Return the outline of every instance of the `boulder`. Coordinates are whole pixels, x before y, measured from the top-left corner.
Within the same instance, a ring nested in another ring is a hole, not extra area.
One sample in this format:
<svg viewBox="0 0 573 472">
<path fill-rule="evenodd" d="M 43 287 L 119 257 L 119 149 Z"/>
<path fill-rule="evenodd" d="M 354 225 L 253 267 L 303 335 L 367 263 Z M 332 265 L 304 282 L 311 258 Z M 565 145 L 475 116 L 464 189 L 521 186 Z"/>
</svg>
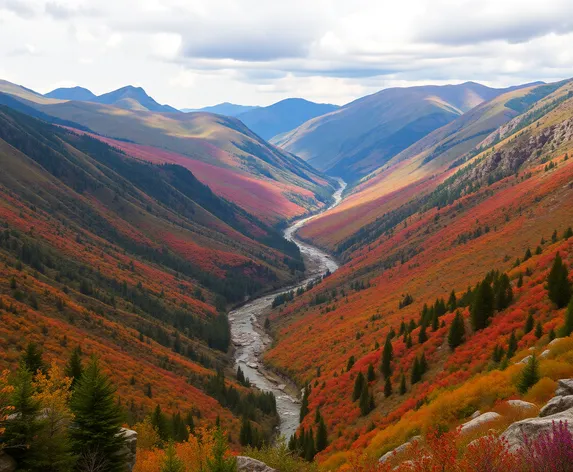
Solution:
<svg viewBox="0 0 573 472">
<path fill-rule="evenodd" d="M 379 458 L 379 463 L 384 463 L 390 460 L 394 457 L 405 452 L 413 446 L 417 442 L 421 442 L 422 439 L 421 436 L 413 436 L 410 440 L 403 444 L 390 451 L 389 451 Z"/>
<path fill-rule="evenodd" d="M 500 419 L 502 416 L 495 412 L 486 412 L 469 421 L 465 423 L 461 426 L 461 433 L 467 434 L 484 425 L 490 424 Z"/>
<path fill-rule="evenodd" d="M 573 433 L 573 408 L 568 410 L 544 417 L 529 418 L 512 424 L 508 427 L 501 437 L 506 441 L 511 451 L 516 451 L 525 446 L 525 438 L 532 440 L 544 433 L 551 433 L 553 429 L 553 422 L 567 422 L 569 430 Z"/>
<path fill-rule="evenodd" d="M 481 411 L 480 410 L 476 410 L 470 417 L 470 419 L 474 419 L 480 416 L 481 415 Z"/>
<path fill-rule="evenodd" d="M 550 354 L 550 350 L 547 349 L 543 351 L 539 356 L 539 358 L 543 359 L 547 358 Z"/>
<path fill-rule="evenodd" d="M 11 457 L 1 451 L 0 452 L 0 472 L 12 472 L 16 471 L 17 467 L 16 461 Z"/>
<path fill-rule="evenodd" d="M 565 396 L 557 396 L 553 398 L 540 410 L 539 417 L 545 417 L 559 413 L 567 410 L 573 408 L 573 395 L 569 395 Z"/>
<path fill-rule="evenodd" d="M 518 362 L 516 363 L 521 364 L 527 364 L 532 357 L 533 357 L 532 355 L 528 355 Z"/>
<path fill-rule="evenodd" d="M 120 434 L 124 437 L 125 441 L 124 446 L 120 452 L 121 455 L 125 455 L 126 459 L 127 467 L 127 471 L 131 472 L 135 466 L 137 449 L 137 432 L 126 428 L 121 428 Z"/>
<path fill-rule="evenodd" d="M 564 396 L 573 395 L 573 379 L 562 379 L 558 380 L 558 387 L 556 391 L 556 396 Z"/>
<path fill-rule="evenodd" d="M 513 408 L 526 412 L 533 411 L 537 410 L 537 406 L 535 404 L 521 400 L 509 400 L 508 399 L 507 404 Z"/>
<path fill-rule="evenodd" d="M 268 466 L 262 462 L 249 457 L 243 456 L 237 456 L 237 472 L 278 472 L 277 470 L 272 468 Z"/>
</svg>

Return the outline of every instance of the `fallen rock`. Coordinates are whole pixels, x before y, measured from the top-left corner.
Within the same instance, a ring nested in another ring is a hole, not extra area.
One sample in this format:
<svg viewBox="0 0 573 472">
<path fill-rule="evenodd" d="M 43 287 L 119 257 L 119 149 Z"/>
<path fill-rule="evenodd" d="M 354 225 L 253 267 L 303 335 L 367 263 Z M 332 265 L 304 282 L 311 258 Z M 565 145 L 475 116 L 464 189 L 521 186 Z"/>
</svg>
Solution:
<svg viewBox="0 0 573 472">
<path fill-rule="evenodd" d="M 558 380 L 558 387 L 556 391 L 556 396 L 564 396 L 573 395 L 573 379 L 562 379 Z"/>
<path fill-rule="evenodd" d="M 421 436 L 413 436 L 410 440 L 403 444 L 390 451 L 389 451 L 379 458 L 379 463 L 384 463 L 390 460 L 394 457 L 405 452 L 413 446 L 416 442 L 420 442 L 422 440 Z"/>
<path fill-rule="evenodd" d="M 508 399 L 507 404 L 516 409 L 518 409 L 524 411 L 534 411 L 538 408 L 535 404 L 521 400 L 509 400 Z"/>
<path fill-rule="evenodd" d="M 272 468 L 268 466 L 264 463 L 255 459 L 249 457 L 243 456 L 236 456 L 237 466 L 237 472 L 278 472 L 277 470 Z"/>
<path fill-rule="evenodd" d="M 500 419 L 501 415 L 495 412 L 486 412 L 467 422 L 462 425 L 461 429 L 461 433 L 469 433 L 482 426 L 487 424 L 492 423 Z"/>
<path fill-rule="evenodd" d="M 12 472 L 16 471 L 17 467 L 17 464 L 15 460 L 11 457 L 4 453 L 0 451 L 0 472 Z"/>
<path fill-rule="evenodd" d="M 530 418 L 514 423 L 508 427 L 501 437 L 506 441 L 510 450 L 515 451 L 525 446 L 524 438 L 531 440 L 537 438 L 540 434 L 547 433 L 551 433 L 553 429 L 553 422 L 559 423 L 560 421 L 567 422 L 569 431 L 573 432 L 573 408 L 562 412 L 543 417 Z"/>
<path fill-rule="evenodd" d="M 573 395 L 569 395 L 565 396 L 557 396 L 553 398 L 540 410 L 539 417 L 545 417 L 559 413 L 567 410 L 573 408 Z"/>
</svg>

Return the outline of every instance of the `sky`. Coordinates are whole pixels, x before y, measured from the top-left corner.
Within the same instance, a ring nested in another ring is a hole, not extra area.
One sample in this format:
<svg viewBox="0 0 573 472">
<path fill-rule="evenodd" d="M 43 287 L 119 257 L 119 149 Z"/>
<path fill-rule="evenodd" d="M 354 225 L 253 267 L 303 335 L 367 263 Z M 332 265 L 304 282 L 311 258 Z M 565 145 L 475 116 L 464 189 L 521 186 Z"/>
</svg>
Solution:
<svg viewBox="0 0 573 472">
<path fill-rule="evenodd" d="M 387 87 L 455 83 L 471 80 L 494 86 L 506 86 L 540 80 L 549 81 L 573 77 L 573 0 L 288 0 L 0 0 L 0 78 L 46 93 L 54 88 L 80 85 L 100 94 L 128 85 L 141 86 L 158 101 L 180 108 L 197 108 L 227 101 L 247 105 L 267 105 L 288 97 L 300 97 L 317 102 L 343 104 Z"/>
</svg>

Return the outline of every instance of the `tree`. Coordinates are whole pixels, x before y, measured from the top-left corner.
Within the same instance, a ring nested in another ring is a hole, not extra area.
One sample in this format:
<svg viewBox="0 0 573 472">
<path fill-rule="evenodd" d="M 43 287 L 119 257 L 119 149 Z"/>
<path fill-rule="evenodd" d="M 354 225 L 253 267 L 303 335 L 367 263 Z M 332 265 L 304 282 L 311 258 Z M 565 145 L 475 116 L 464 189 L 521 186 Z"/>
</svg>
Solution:
<svg viewBox="0 0 573 472">
<path fill-rule="evenodd" d="M 185 466 L 183 462 L 177 457 L 173 443 L 174 442 L 170 442 L 166 451 L 165 456 L 162 462 L 160 472 L 185 472 Z"/>
<path fill-rule="evenodd" d="M 387 377 L 385 383 L 384 390 L 384 394 L 386 398 L 392 395 L 392 385 L 390 377 Z"/>
<path fill-rule="evenodd" d="M 542 337 L 543 333 L 543 328 L 541 322 L 538 321 L 536 325 L 535 332 L 535 336 L 539 339 Z"/>
<path fill-rule="evenodd" d="M 539 368 L 537 359 L 535 355 L 531 355 L 528 362 L 521 372 L 520 378 L 517 387 L 520 393 L 524 394 L 534 385 L 539 381 Z"/>
<path fill-rule="evenodd" d="M 66 366 L 66 376 L 72 378 L 72 388 L 76 385 L 80 378 L 83 372 L 83 367 L 81 358 L 82 354 L 81 346 L 77 346 L 72 352 L 71 356 Z"/>
<path fill-rule="evenodd" d="M 425 353 L 422 353 L 422 355 L 420 358 L 419 367 L 420 365 L 420 373 L 422 377 L 426 372 L 427 372 L 429 368 L 425 355 Z"/>
<path fill-rule="evenodd" d="M 562 308 L 567 305 L 571 297 L 571 285 L 568 279 L 568 271 L 566 267 L 563 263 L 560 255 L 558 252 L 557 254 L 547 280 L 547 286 L 549 298 L 560 308 Z"/>
<path fill-rule="evenodd" d="M 355 380 L 353 392 L 352 397 L 352 401 L 355 401 L 360 398 L 361 395 L 364 389 L 365 380 L 364 379 L 362 372 L 359 372 Z"/>
<path fill-rule="evenodd" d="M 306 437 L 305 452 L 305 459 L 309 462 L 313 460 L 316 453 L 316 452 L 313 433 L 312 429 L 310 429 Z"/>
<path fill-rule="evenodd" d="M 399 391 L 400 395 L 404 395 L 407 391 L 405 375 L 403 373 L 401 376 L 400 386 Z"/>
<path fill-rule="evenodd" d="M 236 459 L 233 457 L 228 457 L 228 443 L 220 428 L 217 428 L 214 433 L 213 438 L 212 458 L 207 459 L 207 472 L 232 472 L 236 471 Z"/>
<path fill-rule="evenodd" d="M 27 346 L 25 351 L 21 359 L 27 369 L 34 375 L 39 371 L 45 372 L 46 368 L 42 357 L 42 350 L 34 343 L 30 341 Z"/>
<path fill-rule="evenodd" d="M 457 308 L 457 300 L 456 295 L 454 290 L 451 291 L 448 301 L 448 309 L 451 313 L 452 312 Z"/>
<path fill-rule="evenodd" d="M 326 425 L 323 418 L 321 416 L 318 426 L 316 436 L 316 452 L 318 453 L 324 450 L 328 445 L 328 438 Z"/>
<path fill-rule="evenodd" d="M 125 457 L 122 453 L 125 443 L 124 437 L 121 433 L 122 416 L 121 411 L 115 399 L 115 388 L 109 379 L 102 372 L 97 358 L 93 357 L 85 370 L 74 391 L 71 401 L 71 409 L 75 416 L 74 427 L 70 431 L 72 442 L 72 450 L 78 457 L 89 457 L 95 455 L 103 459 L 106 465 L 104 471 L 109 472 L 122 472 L 125 467 Z"/>
<path fill-rule="evenodd" d="M 151 450 L 159 446 L 161 441 L 157 429 L 153 426 L 149 417 L 146 417 L 143 421 L 133 426 L 133 429 L 138 433 L 137 440 L 137 448 L 143 450 Z"/>
<path fill-rule="evenodd" d="M 413 385 L 420 381 L 421 377 L 420 366 L 418 358 L 416 357 L 413 364 L 411 375 L 411 384 Z"/>
<path fill-rule="evenodd" d="M 457 347 L 462 344 L 465 336 L 465 326 L 463 317 L 459 311 L 457 311 L 455 316 L 450 327 L 448 335 L 448 344 L 451 350 L 453 350 Z"/>
<path fill-rule="evenodd" d="M 506 355 L 506 357 L 509 361 L 514 355 L 517 350 L 517 340 L 515 335 L 515 331 L 512 331 L 508 343 L 508 347 Z"/>
<path fill-rule="evenodd" d="M 485 328 L 493 315 L 494 307 L 494 298 L 493 291 L 490 285 L 487 281 L 484 281 L 479 284 L 474 295 L 474 299 L 470 308 L 471 320 L 474 330 L 480 330 Z"/>
<path fill-rule="evenodd" d="M 361 412 L 362 415 L 365 416 L 371 411 L 370 408 L 370 398 L 368 386 L 367 385 L 363 387 L 360 398 L 359 405 Z"/>
<path fill-rule="evenodd" d="M 250 421 L 246 415 L 243 418 L 241 425 L 240 433 L 239 437 L 241 445 L 246 446 L 253 446 L 254 442 L 253 431 Z"/>
<path fill-rule="evenodd" d="M 509 306 L 513 300 L 513 293 L 511 285 L 510 280 L 507 274 L 502 274 L 495 280 L 494 285 L 495 309 L 499 310 L 499 311 L 503 310 Z"/>
<path fill-rule="evenodd" d="M 524 333 L 526 334 L 532 331 L 534 327 L 535 323 L 533 317 L 531 313 L 530 312 L 526 320 L 526 322 L 524 328 Z"/>
<path fill-rule="evenodd" d="M 393 357 L 393 349 L 391 340 L 387 337 L 383 350 L 381 365 L 381 371 L 384 377 L 386 378 L 391 375 L 391 364 Z"/>
<path fill-rule="evenodd" d="M 151 415 L 151 423 L 157 431 L 162 442 L 163 441 L 168 441 L 170 438 L 169 430 L 167 422 L 167 419 L 163 413 L 160 405 L 156 405 L 155 409 Z"/>
<path fill-rule="evenodd" d="M 308 405 L 309 403 L 310 387 L 311 386 L 307 385 L 304 390 L 302 402 L 301 401 L 300 420 L 301 422 L 308 413 L 309 411 Z"/>
<path fill-rule="evenodd" d="M 369 366 L 367 372 L 367 378 L 368 382 L 371 382 L 375 380 L 375 373 L 374 368 L 371 363 Z"/>
<path fill-rule="evenodd" d="M 561 330 L 561 334 L 563 337 L 570 336 L 573 332 L 573 298 L 572 298 L 569 303 L 568 308 L 565 315 L 565 321 L 564 325 Z"/>
<path fill-rule="evenodd" d="M 426 333 L 426 329 L 425 325 L 422 325 L 419 332 L 418 339 L 419 343 L 421 344 L 425 343 L 428 339 L 428 337 Z"/>
<path fill-rule="evenodd" d="M 352 368 L 355 362 L 355 360 L 354 356 L 350 356 L 347 363 L 346 371 L 350 371 Z"/>
</svg>

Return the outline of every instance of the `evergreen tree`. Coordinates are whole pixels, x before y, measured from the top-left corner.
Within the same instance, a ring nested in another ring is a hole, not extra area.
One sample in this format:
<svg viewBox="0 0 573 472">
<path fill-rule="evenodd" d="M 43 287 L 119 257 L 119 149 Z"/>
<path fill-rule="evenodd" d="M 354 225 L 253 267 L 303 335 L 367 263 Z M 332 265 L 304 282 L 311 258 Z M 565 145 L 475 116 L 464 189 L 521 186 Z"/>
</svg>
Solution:
<svg viewBox="0 0 573 472">
<path fill-rule="evenodd" d="M 413 385 L 420 381 L 421 377 L 420 366 L 418 358 L 416 357 L 414 362 L 413 365 L 411 375 L 411 384 Z"/>
<path fill-rule="evenodd" d="M 174 442 L 170 442 L 165 454 L 161 467 L 161 472 L 185 472 L 185 466 L 183 462 L 177 457 L 173 443 Z"/>
<path fill-rule="evenodd" d="M 313 460 L 316 453 L 316 452 L 313 433 L 312 429 L 310 429 L 306 437 L 305 452 L 305 459 L 310 462 Z"/>
<path fill-rule="evenodd" d="M 538 321 L 536 325 L 535 332 L 535 336 L 539 339 L 541 338 L 543 334 L 543 330 L 541 322 Z"/>
<path fill-rule="evenodd" d="M 351 370 L 354 365 L 355 361 L 355 360 L 354 356 L 351 356 L 348 360 L 346 370 L 347 372 Z"/>
<path fill-rule="evenodd" d="M 42 354 L 42 350 L 34 343 L 30 342 L 27 346 L 21 360 L 26 368 L 34 375 L 39 371 L 44 372 L 45 374 L 46 367 L 43 361 Z"/>
<path fill-rule="evenodd" d="M 413 343 L 412 344 L 412 339 L 410 334 L 408 334 L 406 341 L 406 348 L 408 348 L 408 349 L 412 347 Z"/>
<path fill-rule="evenodd" d="M 419 332 L 418 338 L 418 342 L 421 344 L 425 343 L 428 339 L 428 337 L 426 333 L 426 329 L 425 325 L 422 325 Z"/>
<path fill-rule="evenodd" d="M 463 317 L 459 311 L 457 311 L 455 316 L 450 327 L 448 335 L 448 343 L 451 350 L 453 350 L 457 347 L 462 344 L 465 336 L 465 325 Z"/>
<path fill-rule="evenodd" d="M 364 377 L 362 373 L 363 372 L 359 372 L 355 380 L 353 392 L 352 397 L 352 401 L 355 401 L 360 398 L 361 395 L 364 389 L 364 383 L 365 385 Z"/>
<path fill-rule="evenodd" d="M 523 275 L 520 271 L 517 284 L 518 289 L 519 287 L 520 289 L 523 285 Z"/>
<path fill-rule="evenodd" d="M 371 382 L 375 380 L 375 373 L 374 368 L 371 363 L 369 365 L 367 373 L 367 378 L 368 382 Z"/>
<path fill-rule="evenodd" d="M 217 428 L 213 437 L 214 443 L 212 451 L 212 457 L 207 459 L 207 472 L 235 472 L 237 467 L 235 458 L 231 456 L 227 458 L 228 446 L 227 441 L 220 428 Z"/>
<path fill-rule="evenodd" d="M 400 325 L 399 333 L 399 335 L 403 335 L 406 331 L 406 325 L 403 319 Z"/>
<path fill-rule="evenodd" d="M 309 411 L 308 404 L 309 404 L 310 386 L 311 385 L 307 385 L 304 390 L 303 397 L 301 404 L 300 417 L 300 421 L 302 422 L 304 418 L 305 418 Z"/>
<path fill-rule="evenodd" d="M 164 441 L 168 441 L 170 438 L 169 428 L 168 426 L 167 419 L 163 413 L 160 405 L 156 405 L 156 407 L 153 412 L 151 416 L 151 422 L 154 427 L 158 433 L 161 440 Z"/>
<path fill-rule="evenodd" d="M 568 279 L 568 271 L 566 267 L 563 263 L 560 254 L 557 253 L 551 270 L 548 277 L 547 284 L 549 298 L 560 308 L 561 308 L 567 305 L 571 297 L 571 285 Z"/>
<path fill-rule="evenodd" d="M 426 372 L 427 372 L 429 368 L 425 355 L 425 353 L 422 353 L 419 364 L 420 368 L 420 373 L 422 377 Z"/>
<path fill-rule="evenodd" d="M 565 316 L 565 322 L 560 334 L 564 337 L 569 336 L 573 333 L 573 298 L 571 298 Z"/>
<path fill-rule="evenodd" d="M 321 416 L 318 426 L 316 436 L 316 452 L 318 453 L 324 450 L 328 445 L 328 438 L 326 425 L 323 418 Z"/>
<path fill-rule="evenodd" d="M 471 320 L 474 330 L 480 330 L 485 328 L 493 315 L 494 307 L 494 298 L 493 291 L 490 285 L 487 281 L 484 281 L 479 284 L 474 295 L 474 299 L 470 308 Z"/>
<path fill-rule="evenodd" d="M 254 446 L 254 440 L 253 429 L 249 419 L 245 414 L 242 421 L 239 438 L 241 446 Z"/>
<path fill-rule="evenodd" d="M 448 309 L 451 313 L 452 312 L 457 308 L 457 300 L 456 295 L 454 290 L 451 291 L 448 301 Z"/>
<path fill-rule="evenodd" d="M 384 394 L 386 398 L 392 395 L 393 389 L 392 390 L 392 385 L 390 377 L 387 377 L 385 383 L 384 390 Z"/>
<path fill-rule="evenodd" d="M 432 326 L 432 331 L 437 331 L 439 327 L 439 319 L 437 311 L 434 310 L 434 315 L 433 313 L 431 328 Z"/>
<path fill-rule="evenodd" d="M 511 285 L 509 278 L 507 274 L 503 274 L 497 278 L 494 284 L 495 308 L 498 310 L 503 310 L 509 306 L 513 300 L 513 293 Z"/>
<path fill-rule="evenodd" d="M 517 387 L 520 393 L 524 394 L 534 385 L 539 381 L 539 368 L 537 359 L 535 355 L 532 355 L 529 360 L 525 367 L 523 368 Z"/>
<path fill-rule="evenodd" d="M 359 405 L 361 412 L 362 415 L 365 416 L 370 412 L 370 399 L 368 386 L 367 385 L 363 387 L 360 397 Z"/>
<path fill-rule="evenodd" d="M 503 358 L 505 354 L 505 352 L 504 348 L 496 344 L 494 348 L 492 356 L 492 360 L 496 363 L 500 363 Z"/>
<path fill-rule="evenodd" d="M 554 340 L 556 338 L 556 334 L 553 328 L 552 327 L 548 334 L 549 340 L 550 341 Z"/>
<path fill-rule="evenodd" d="M 401 376 L 400 387 L 399 391 L 400 395 L 404 395 L 407 391 L 405 375 L 403 373 Z"/>
<path fill-rule="evenodd" d="M 533 317 L 531 313 L 530 312 L 526 320 L 526 322 L 524 328 L 524 333 L 526 334 L 532 331 L 534 327 L 534 321 Z"/>
<path fill-rule="evenodd" d="M 81 346 L 77 346 L 72 352 L 71 356 L 66 366 L 66 371 L 65 369 L 66 376 L 72 378 L 72 388 L 76 385 L 80 378 L 83 372 L 83 367 L 81 358 L 82 354 Z"/>
<path fill-rule="evenodd" d="M 532 253 L 530 249 L 531 248 L 527 248 L 526 252 L 525 252 L 523 260 L 524 262 L 531 258 L 532 257 Z"/>
<path fill-rule="evenodd" d="M 187 441 L 189 437 L 189 433 L 185 423 L 181 417 L 181 414 L 178 412 L 172 415 L 171 424 L 171 436 L 175 442 L 182 442 Z"/>
<path fill-rule="evenodd" d="M 515 335 L 515 331 L 512 331 L 508 343 L 508 347 L 506 355 L 506 357 L 508 360 L 512 358 L 515 354 L 517 350 L 517 340 Z"/>
<path fill-rule="evenodd" d="M 393 349 L 391 340 L 387 337 L 383 350 L 381 365 L 381 371 L 384 377 L 386 378 L 391 375 L 391 364 L 393 357 Z"/>
<path fill-rule="evenodd" d="M 74 421 L 74 426 L 70 431 L 73 452 L 80 458 L 80 463 L 87 458 L 99 458 L 105 465 L 104 472 L 122 472 L 125 468 L 125 457 L 121 452 L 126 442 L 120 431 L 122 420 L 121 411 L 114 397 L 115 389 L 111 382 L 101 371 L 98 360 L 94 357 L 87 366 L 74 391 L 71 402 L 71 409 L 75 416 Z"/>
<path fill-rule="evenodd" d="M 552 238 L 551 236 L 552 243 L 555 243 L 556 242 L 558 237 L 557 234 L 557 230 L 553 230 L 555 231 L 552 234 Z"/>
</svg>

